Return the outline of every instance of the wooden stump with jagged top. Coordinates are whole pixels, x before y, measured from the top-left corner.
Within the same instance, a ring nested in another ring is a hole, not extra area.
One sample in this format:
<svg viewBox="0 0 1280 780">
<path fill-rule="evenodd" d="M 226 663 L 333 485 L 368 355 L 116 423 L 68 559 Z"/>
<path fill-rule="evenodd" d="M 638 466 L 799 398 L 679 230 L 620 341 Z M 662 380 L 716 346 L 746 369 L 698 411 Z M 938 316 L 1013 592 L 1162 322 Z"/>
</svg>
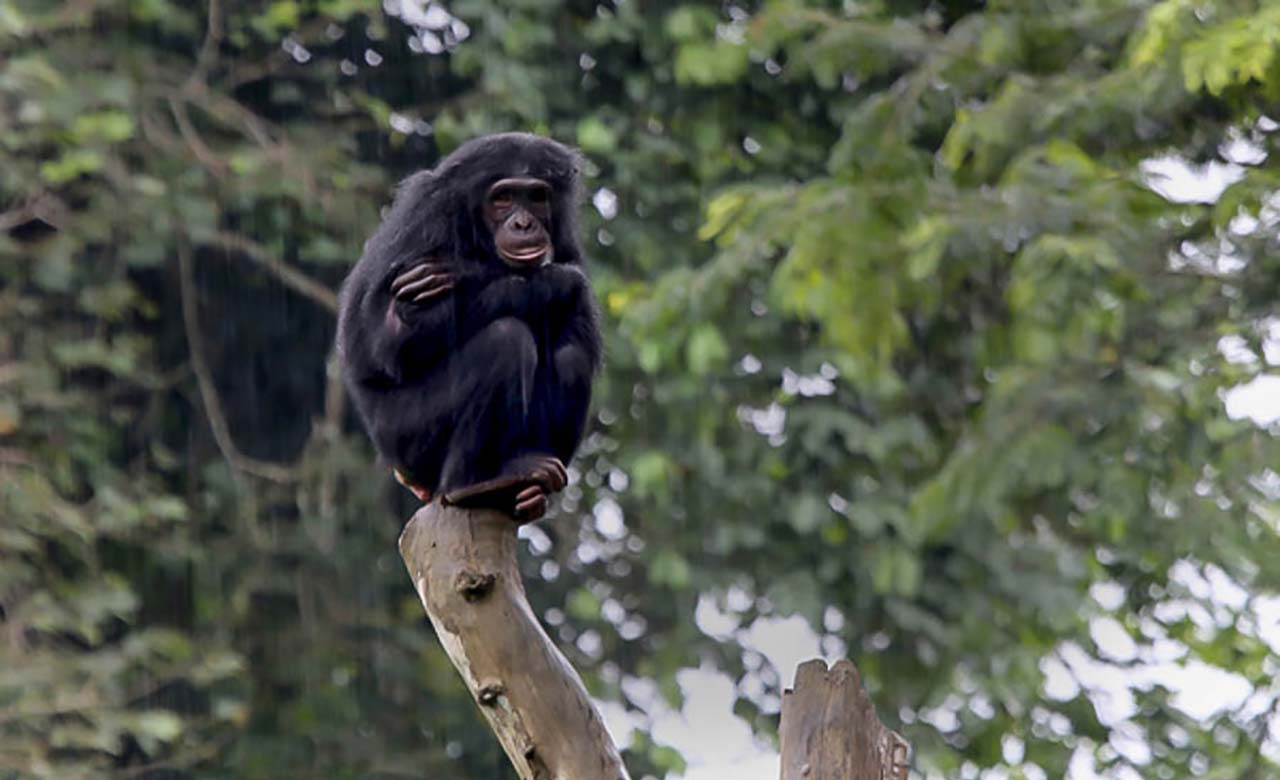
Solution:
<svg viewBox="0 0 1280 780">
<path fill-rule="evenodd" d="M 838 661 L 829 669 L 823 660 L 812 660 L 801 664 L 797 671 L 793 688 L 784 692 L 780 731 L 781 743 L 781 780 L 907 780 L 909 744 L 880 722 L 853 663 L 847 660 Z"/>
</svg>

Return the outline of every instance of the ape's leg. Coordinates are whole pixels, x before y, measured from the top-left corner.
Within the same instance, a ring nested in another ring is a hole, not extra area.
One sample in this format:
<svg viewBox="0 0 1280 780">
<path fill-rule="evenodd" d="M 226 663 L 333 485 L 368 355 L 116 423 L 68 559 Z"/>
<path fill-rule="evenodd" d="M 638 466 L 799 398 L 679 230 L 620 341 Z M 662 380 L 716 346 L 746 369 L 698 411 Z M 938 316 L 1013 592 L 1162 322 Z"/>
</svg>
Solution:
<svg viewBox="0 0 1280 780">
<path fill-rule="evenodd" d="M 584 345 L 573 340 L 565 340 L 555 348 L 545 369 L 539 376 L 535 404 L 543 428 L 538 433 L 548 450 L 566 464 L 570 461 L 583 435 L 586 426 L 591 396 L 591 383 L 594 367 L 589 351 Z"/>
<path fill-rule="evenodd" d="M 589 284 L 579 268 L 553 266 L 539 278 L 547 287 L 547 304 L 542 313 L 544 356 L 539 366 L 535 403 L 537 424 L 536 440 L 541 448 L 566 463 L 570 461 L 585 431 L 591 397 L 591 384 L 600 362 L 602 348 L 597 318 Z"/>
<path fill-rule="evenodd" d="M 446 503 L 493 506 L 511 511 L 518 520 L 530 521 L 542 516 L 547 511 L 549 495 L 560 490 L 567 484 L 567 471 L 564 464 L 572 457 L 585 427 L 590 399 L 590 384 L 593 368 L 589 354 L 580 344 L 565 341 L 556 348 L 537 370 L 531 408 L 525 420 L 525 448 L 531 453 L 517 456 L 504 467 L 500 477 L 445 495 Z"/>
<path fill-rule="evenodd" d="M 522 519 L 534 519 L 546 510 L 545 494 L 561 489 L 565 484 L 564 466 L 551 455 L 538 451 L 533 422 L 535 382 L 538 364 L 537 346 L 527 325 L 513 318 L 499 318 L 478 332 L 452 356 L 442 392 L 447 393 L 454 413 L 453 430 L 439 483 L 446 503 L 467 506 L 486 506 L 506 511 Z"/>
<path fill-rule="evenodd" d="M 379 452 L 388 461 L 397 480 L 426 504 L 437 488 L 452 424 L 453 411 L 448 405 L 448 399 L 435 391 L 439 381 L 420 381 L 392 387 L 384 381 L 351 386 L 352 397 Z"/>
<path fill-rule="evenodd" d="M 513 318 L 499 318 L 484 327 L 455 351 L 434 390 L 448 398 L 447 406 L 453 411 L 452 433 L 440 480 L 441 489 L 445 494 L 501 476 L 502 467 L 524 444 L 537 366 L 537 349 L 531 333 L 524 323 Z"/>
</svg>

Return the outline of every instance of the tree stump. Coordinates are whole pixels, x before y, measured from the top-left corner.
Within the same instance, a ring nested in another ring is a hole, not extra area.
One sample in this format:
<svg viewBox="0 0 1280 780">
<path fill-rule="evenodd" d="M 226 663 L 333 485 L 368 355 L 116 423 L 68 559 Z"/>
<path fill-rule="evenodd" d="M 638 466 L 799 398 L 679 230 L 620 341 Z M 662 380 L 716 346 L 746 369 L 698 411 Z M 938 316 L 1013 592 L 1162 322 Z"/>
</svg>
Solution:
<svg viewBox="0 0 1280 780">
<path fill-rule="evenodd" d="M 909 745 L 903 738 L 883 725 L 878 718 L 853 663 L 847 660 L 839 660 L 828 670 L 825 662 L 819 659 L 803 663 L 797 670 L 793 689 L 784 692 L 780 730 L 781 744 L 781 780 L 907 780 Z"/>
<path fill-rule="evenodd" d="M 400 537 L 400 551 L 427 614 L 445 650 L 522 780 L 630 780 L 618 751 L 577 673 L 551 641 L 529 607 L 517 564 L 516 523 L 505 514 L 486 510 L 465 510 L 432 503 L 416 512 Z M 798 667 L 794 687 L 784 693 L 781 728 L 781 780 L 907 780 L 909 744 L 879 721 L 852 662 L 842 659 L 829 670 L 823 660 L 812 660 Z"/>
<path fill-rule="evenodd" d="M 427 614 L 445 650 L 522 780 L 630 780 L 618 751 L 576 671 L 549 638 L 529 607 L 517 565 L 516 523 L 505 514 L 484 510 L 464 510 L 432 503 L 418 511 L 404 529 L 399 542 L 400 551 Z"/>
</svg>

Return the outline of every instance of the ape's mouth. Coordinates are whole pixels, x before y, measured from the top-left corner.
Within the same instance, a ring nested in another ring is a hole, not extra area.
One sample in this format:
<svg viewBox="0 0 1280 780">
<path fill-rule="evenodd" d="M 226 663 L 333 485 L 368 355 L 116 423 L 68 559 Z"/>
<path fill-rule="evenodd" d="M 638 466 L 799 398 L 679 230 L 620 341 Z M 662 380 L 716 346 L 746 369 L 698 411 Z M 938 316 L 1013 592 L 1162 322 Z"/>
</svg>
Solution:
<svg viewBox="0 0 1280 780">
<path fill-rule="evenodd" d="M 551 248 L 548 242 L 538 242 L 533 244 L 498 246 L 498 252 L 503 260 L 510 264 L 520 266 L 531 266 L 542 265 L 550 259 Z"/>
</svg>

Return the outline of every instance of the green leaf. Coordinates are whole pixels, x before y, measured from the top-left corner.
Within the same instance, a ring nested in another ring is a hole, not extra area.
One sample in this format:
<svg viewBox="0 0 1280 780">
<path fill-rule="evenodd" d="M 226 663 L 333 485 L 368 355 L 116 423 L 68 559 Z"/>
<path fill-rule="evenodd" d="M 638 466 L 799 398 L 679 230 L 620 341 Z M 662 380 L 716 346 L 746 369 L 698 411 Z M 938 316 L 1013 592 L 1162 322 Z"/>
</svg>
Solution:
<svg viewBox="0 0 1280 780">
<path fill-rule="evenodd" d="M 948 239 L 952 231 L 951 223 L 944 217 L 930 216 L 921 220 L 909 231 L 904 235 L 903 244 L 908 254 L 906 262 L 908 276 L 915 281 L 923 281 L 935 274 L 939 263 L 945 252 Z"/>
<path fill-rule="evenodd" d="M 690 566 L 684 557 L 671 550 L 661 550 L 653 560 L 649 569 L 649 579 L 654 585 L 667 586 L 675 590 L 681 590 L 689 586 L 690 578 Z"/>
<path fill-rule="evenodd" d="M 585 588 L 578 588 L 571 592 L 566 603 L 566 609 L 569 615 L 578 620 L 583 621 L 597 620 L 600 616 L 601 602 L 595 595 Z"/>
<path fill-rule="evenodd" d="M 703 323 L 691 334 L 687 348 L 687 361 L 690 371 L 696 375 L 705 375 L 724 366 L 727 362 L 729 355 L 729 348 L 723 337 L 715 326 L 709 323 Z"/>
<path fill-rule="evenodd" d="M 637 456 L 632 463 L 629 472 L 633 488 L 640 497 L 651 497 L 665 494 L 667 490 L 667 483 L 674 469 L 674 465 L 664 453 L 650 450 Z"/>
<path fill-rule="evenodd" d="M 102 141 L 108 143 L 120 143 L 132 137 L 135 129 L 133 118 L 121 111 L 104 111 L 81 116 L 75 120 L 72 131 L 78 142 Z"/>
<path fill-rule="evenodd" d="M 748 50 L 745 45 L 719 41 L 709 43 L 688 43 L 681 46 L 676 54 L 675 69 L 677 82 L 705 86 L 711 86 L 732 83 L 741 78 L 749 65 Z"/>
<path fill-rule="evenodd" d="M 800 534 L 810 534 L 819 529 L 832 512 L 825 502 L 813 495 L 805 494 L 796 499 L 792 504 L 789 511 L 789 519 L 793 528 Z"/>
<path fill-rule="evenodd" d="M 671 38 L 677 41 L 687 41 L 705 34 L 713 30 L 717 20 L 714 12 L 707 9 L 689 5 L 685 5 L 676 9 L 669 14 L 666 21 L 666 31 Z"/>
<path fill-rule="evenodd" d="M 63 153 L 58 159 L 42 163 L 39 168 L 41 177 L 52 184 L 59 184 L 67 182 L 86 174 L 94 173 L 102 169 L 104 162 L 103 156 L 95 150 L 89 149 L 74 149 Z"/>
<path fill-rule="evenodd" d="M 577 143 L 586 152 L 590 154 L 606 155 L 612 153 L 617 145 L 617 135 L 603 121 L 595 117 L 587 117 L 580 121 L 577 128 Z"/>
</svg>

